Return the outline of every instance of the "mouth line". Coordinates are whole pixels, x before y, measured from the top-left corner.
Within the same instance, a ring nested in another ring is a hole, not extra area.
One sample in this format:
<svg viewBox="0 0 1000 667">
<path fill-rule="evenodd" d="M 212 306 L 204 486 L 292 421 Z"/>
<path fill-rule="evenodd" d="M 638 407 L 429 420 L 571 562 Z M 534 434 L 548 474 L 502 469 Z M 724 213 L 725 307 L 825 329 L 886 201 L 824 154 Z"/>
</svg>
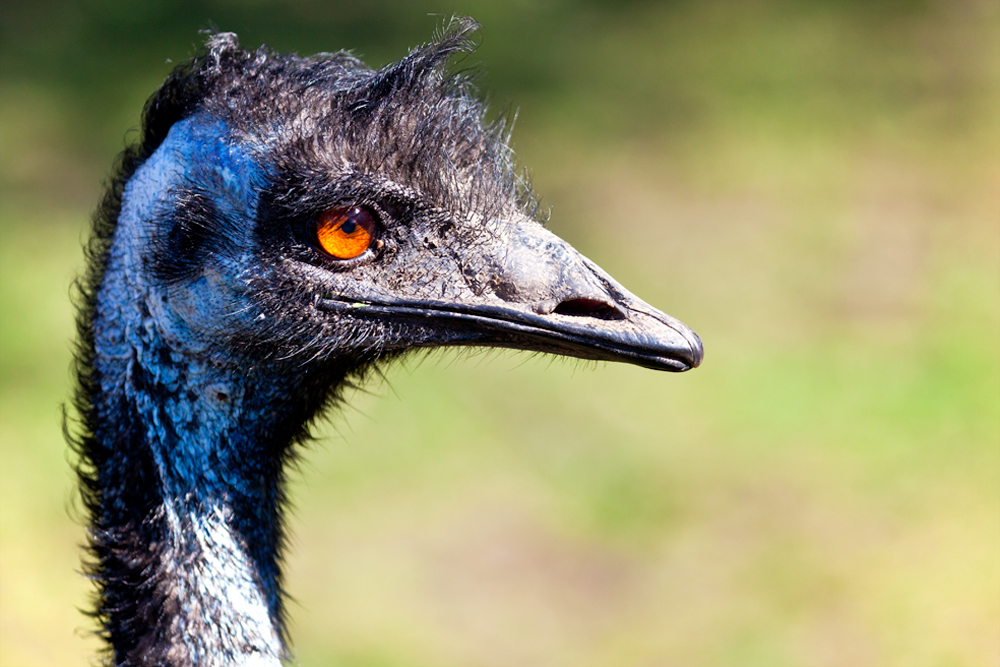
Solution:
<svg viewBox="0 0 1000 667">
<path fill-rule="evenodd" d="M 656 370 L 682 372 L 697 366 L 697 354 L 684 333 L 666 325 L 688 343 L 688 348 L 644 345 L 639 338 L 606 329 L 607 321 L 587 319 L 590 326 L 574 321 L 575 315 L 555 315 L 562 321 L 552 322 L 552 315 L 543 316 L 509 307 L 493 306 L 486 304 L 467 306 L 420 300 L 397 302 L 382 301 L 369 298 L 342 298 L 327 296 L 315 299 L 317 309 L 329 312 L 349 313 L 355 316 L 400 317 L 418 321 L 430 319 L 447 319 L 475 325 L 477 332 L 493 332 L 513 338 L 496 340 L 505 347 L 568 355 L 591 360 L 621 361 Z M 490 345 L 471 335 L 466 343 L 457 339 L 452 345 Z M 519 344 L 519 336 L 531 340 Z"/>
</svg>

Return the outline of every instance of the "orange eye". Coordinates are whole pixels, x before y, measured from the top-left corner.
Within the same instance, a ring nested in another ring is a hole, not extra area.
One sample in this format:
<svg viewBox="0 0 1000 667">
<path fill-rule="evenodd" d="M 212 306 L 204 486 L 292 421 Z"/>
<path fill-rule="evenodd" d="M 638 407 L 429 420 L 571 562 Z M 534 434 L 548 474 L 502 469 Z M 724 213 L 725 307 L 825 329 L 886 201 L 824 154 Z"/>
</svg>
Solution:
<svg viewBox="0 0 1000 667">
<path fill-rule="evenodd" d="M 376 228 L 374 217 L 368 209 L 356 206 L 328 210 L 319 217 L 316 231 L 318 243 L 323 250 L 334 258 L 346 260 L 356 258 L 365 252 L 374 243 Z"/>
</svg>

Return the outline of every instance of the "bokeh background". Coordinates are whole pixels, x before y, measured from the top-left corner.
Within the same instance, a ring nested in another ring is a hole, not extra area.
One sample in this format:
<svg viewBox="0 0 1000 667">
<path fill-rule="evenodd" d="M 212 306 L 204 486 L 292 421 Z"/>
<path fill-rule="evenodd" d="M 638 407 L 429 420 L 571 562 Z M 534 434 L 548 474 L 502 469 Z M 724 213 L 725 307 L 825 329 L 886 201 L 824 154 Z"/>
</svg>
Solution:
<svg viewBox="0 0 1000 667">
<path fill-rule="evenodd" d="M 292 634 L 301 664 L 358 666 L 1000 666 L 1000 4 L 986 0 L 521 1 L 445 0 L 342 2 L 33 0 L 0 6 L 0 665 L 90 665 L 97 645 L 84 615 L 90 585 L 78 571 L 83 529 L 59 413 L 69 391 L 70 281 L 82 266 L 79 245 L 115 154 L 136 135 L 139 109 L 172 66 L 195 52 L 206 27 L 238 31 L 244 44 L 309 53 L 351 48 L 373 66 L 383 66 L 425 40 L 453 12 L 481 21 L 480 49 L 461 65 L 481 64 L 480 86 L 497 112 L 520 109 L 513 141 L 552 215 L 550 226 L 644 298 L 692 325 L 707 343 L 704 367 L 683 376 L 510 353 L 435 355 L 395 366 L 384 381 L 355 394 L 307 452 L 291 486 L 293 543 L 286 559 Z"/>
</svg>

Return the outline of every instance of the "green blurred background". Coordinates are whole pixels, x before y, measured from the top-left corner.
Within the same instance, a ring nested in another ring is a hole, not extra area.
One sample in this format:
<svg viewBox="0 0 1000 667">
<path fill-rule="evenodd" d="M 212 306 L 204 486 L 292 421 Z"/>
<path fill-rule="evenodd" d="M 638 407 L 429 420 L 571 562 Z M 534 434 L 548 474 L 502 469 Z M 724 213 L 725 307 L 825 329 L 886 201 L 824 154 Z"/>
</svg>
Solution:
<svg viewBox="0 0 1000 667">
<path fill-rule="evenodd" d="M 704 367 L 683 376 L 510 353 L 433 355 L 394 367 L 385 381 L 352 396 L 347 414 L 335 417 L 294 474 L 287 573 L 292 633 L 301 664 L 358 666 L 1000 666 L 1000 3 L 983 0 L 753 0 L 742 2 L 384 0 L 357 5 L 333 2 L 37 0 L 0 6 L 0 665 L 90 665 L 97 643 L 78 608 L 86 607 L 90 585 L 78 571 L 83 529 L 68 455 L 60 431 L 60 407 L 69 393 L 70 281 L 81 268 L 80 242 L 114 155 L 134 137 L 141 105 L 173 65 L 194 52 L 206 27 L 238 31 L 244 44 L 308 53 L 350 48 L 376 67 L 397 59 L 457 11 L 480 20 L 481 86 L 495 110 L 520 109 L 513 141 L 552 215 L 550 226 L 644 298 L 693 326 L 707 343 Z"/>
</svg>

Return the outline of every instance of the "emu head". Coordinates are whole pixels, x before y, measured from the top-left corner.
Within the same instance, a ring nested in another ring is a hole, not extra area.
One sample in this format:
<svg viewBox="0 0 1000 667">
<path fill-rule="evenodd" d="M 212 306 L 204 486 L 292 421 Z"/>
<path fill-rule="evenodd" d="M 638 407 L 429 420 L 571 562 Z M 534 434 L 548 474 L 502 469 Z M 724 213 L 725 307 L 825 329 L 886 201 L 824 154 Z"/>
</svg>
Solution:
<svg viewBox="0 0 1000 667">
<path fill-rule="evenodd" d="M 501 123 L 488 124 L 466 78 L 446 73 L 448 57 L 468 48 L 472 21 L 456 21 L 439 39 L 378 72 L 343 53 L 306 58 L 240 49 L 233 35 L 214 35 L 205 52 L 174 72 L 146 106 L 141 140 L 126 152 L 96 220 L 79 318 L 78 405 L 85 426 L 78 440 L 82 493 L 91 515 L 92 570 L 100 592 L 96 612 L 121 664 L 242 664 L 276 664 L 284 653 L 279 561 L 284 465 L 312 417 L 348 378 L 409 349 L 456 345 L 497 346 L 632 363 L 677 372 L 700 364 L 702 343 L 685 325 L 642 302 L 540 224 L 531 193 L 517 172 Z"/>
<path fill-rule="evenodd" d="M 446 72 L 448 57 L 470 48 L 471 21 L 458 22 L 435 42 L 376 72 L 344 52 L 306 58 L 240 50 L 233 34 L 217 34 L 209 40 L 207 53 L 173 75 L 146 109 L 146 132 L 161 141 L 127 183 L 105 278 L 109 304 L 136 303 L 172 351 L 206 360 L 216 368 L 281 368 L 283 372 L 307 374 L 324 384 L 407 349 L 451 345 L 497 346 L 556 353 L 588 359 L 625 361 L 656 369 L 681 372 L 699 364 L 703 351 L 698 337 L 679 321 L 645 304 L 541 224 L 531 192 L 519 174 L 501 122 L 487 124 L 467 78 Z"/>
</svg>

